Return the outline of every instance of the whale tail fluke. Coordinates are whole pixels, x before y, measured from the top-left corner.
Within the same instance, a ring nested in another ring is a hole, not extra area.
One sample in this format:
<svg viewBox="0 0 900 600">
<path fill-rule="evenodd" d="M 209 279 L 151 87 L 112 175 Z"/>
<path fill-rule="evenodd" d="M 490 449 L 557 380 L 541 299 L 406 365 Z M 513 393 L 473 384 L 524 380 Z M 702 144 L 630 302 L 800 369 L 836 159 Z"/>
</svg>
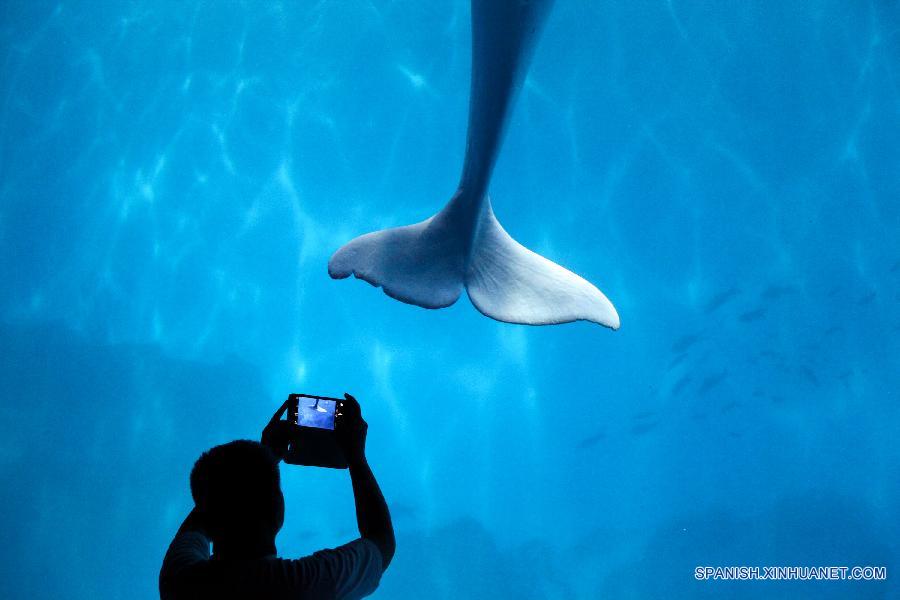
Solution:
<svg viewBox="0 0 900 600">
<path fill-rule="evenodd" d="M 420 223 L 373 232 L 353 239 L 335 252 L 328 263 L 329 276 L 336 279 L 354 276 L 382 289 L 390 297 L 407 303 L 433 309 L 446 307 L 454 303 L 461 294 L 465 269 L 465 253 L 460 247 L 460 240 L 432 217 Z"/>
<path fill-rule="evenodd" d="M 545 325 L 585 320 L 618 330 L 619 316 L 612 304 L 601 291 L 579 276 L 521 245 L 506 232 L 495 217 L 489 200 L 485 199 L 485 205 L 475 225 L 475 235 L 449 217 L 447 209 L 420 223 L 378 231 L 355 238 L 335 252 L 328 264 L 328 274 L 337 280 L 353 275 L 383 289 L 387 295 L 400 301 L 428 308 L 443 308 L 456 302 L 465 285 L 474 306 L 485 315 L 499 321 L 529 325 Z"/>
<path fill-rule="evenodd" d="M 499 225 L 488 200 L 476 236 L 468 266 L 465 282 L 469 297 L 477 309 L 485 315 L 497 320 L 512 323 L 535 325 L 557 324 L 585 319 L 613 329 L 619 329 L 620 321 L 616 309 L 601 291 L 583 278 L 519 244 Z"/>
<path fill-rule="evenodd" d="M 507 234 L 494 216 L 489 201 L 485 198 L 485 205 L 475 224 L 475 235 L 449 217 L 446 210 L 418 224 L 382 230 L 355 238 L 338 250 L 330 259 L 328 269 L 332 278 L 345 278 L 351 275 L 382 288 L 387 295 L 404 302 L 432 309 L 449 306 L 457 300 L 465 286 L 474 305 L 484 315 L 503 322 L 534 325 L 555 324 L 585 319 L 618 330 L 619 317 L 611 302 L 593 285 L 581 277 L 524 247 Z"/>
</svg>

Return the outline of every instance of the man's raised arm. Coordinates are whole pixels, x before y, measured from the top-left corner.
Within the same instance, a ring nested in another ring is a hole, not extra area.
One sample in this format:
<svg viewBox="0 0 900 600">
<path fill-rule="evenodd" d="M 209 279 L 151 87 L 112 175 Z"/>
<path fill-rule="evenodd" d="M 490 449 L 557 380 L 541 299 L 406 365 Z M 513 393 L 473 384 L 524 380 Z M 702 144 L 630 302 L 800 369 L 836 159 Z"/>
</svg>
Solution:
<svg viewBox="0 0 900 600">
<path fill-rule="evenodd" d="M 339 417 L 335 432 L 348 463 L 354 495 L 359 532 L 362 537 L 371 541 L 380 549 L 382 557 L 382 570 L 386 570 L 393 557 L 396 544 L 390 515 L 386 502 L 365 455 L 367 424 L 362 418 L 358 401 L 347 393 L 339 409 Z"/>
</svg>

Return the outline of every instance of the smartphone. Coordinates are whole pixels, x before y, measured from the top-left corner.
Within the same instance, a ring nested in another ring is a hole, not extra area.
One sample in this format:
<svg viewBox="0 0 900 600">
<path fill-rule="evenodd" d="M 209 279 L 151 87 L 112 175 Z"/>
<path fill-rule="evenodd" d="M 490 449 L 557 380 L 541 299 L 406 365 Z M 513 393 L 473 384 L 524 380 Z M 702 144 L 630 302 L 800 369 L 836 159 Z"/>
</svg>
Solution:
<svg viewBox="0 0 900 600">
<path fill-rule="evenodd" d="M 305 394 L 290 394 L 288 419 L 303 428 L 301 434 L 292 442 L 284 459 L 286 463 L 342 469 L 349 468 L 334 431 L 336 414 L 343 405 L 343 399 Z"/>
<path fill-rule="evenodd" d="M 303 394 L 291 394 L 291 420 L 300 426 L 333 431 L 335 426 L 335 414 L 337 406 L 341 399 Z"/>
</svg>

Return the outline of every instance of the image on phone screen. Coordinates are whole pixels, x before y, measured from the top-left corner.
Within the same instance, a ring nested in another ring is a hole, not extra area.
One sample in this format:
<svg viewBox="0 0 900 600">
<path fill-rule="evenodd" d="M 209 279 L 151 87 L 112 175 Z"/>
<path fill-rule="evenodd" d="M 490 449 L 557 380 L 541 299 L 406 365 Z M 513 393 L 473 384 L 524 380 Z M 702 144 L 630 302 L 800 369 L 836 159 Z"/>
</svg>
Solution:
<svg viewBox="0 0 900 600">
<path fill-rule="evenodd" d="M 336 401 L 310 398 L 300 398 L 299 401 L 297 423 L 301 426 L 332 430 L 334 429 Z"/>
</svg>

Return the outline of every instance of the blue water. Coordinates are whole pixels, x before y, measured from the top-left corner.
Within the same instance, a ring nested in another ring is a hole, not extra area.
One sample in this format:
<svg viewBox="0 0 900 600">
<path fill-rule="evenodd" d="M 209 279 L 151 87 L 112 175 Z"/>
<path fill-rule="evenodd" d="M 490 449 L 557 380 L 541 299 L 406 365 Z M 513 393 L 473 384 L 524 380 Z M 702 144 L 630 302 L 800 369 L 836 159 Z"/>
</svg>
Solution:
<svg viewBox="0 0 900 600">
<path fill-rule="evenodd" d="M 499 324 L 480 315 L 464 297 L 450 309 L 430 311 L 398 303 L 361 281 L 331 281 L 325 263 L 340 245 L 365 231 L 420 221 L 438 210 L 454 190 L 463 156 L 469 79 L 469 9 L 466 2 L 49 2 L 12 0 L 0 5 L 0 508 L 0 598 L 153 598 L 164 548 L 191 505 L 187 473 L 205 448 L 236 438 L 255 437 L 288 392 L 358 396 L 369 422 L 369 456 L 393 511 L 399 549 L 376 598 L 865 598 L 900 597 L 900 444 L 900 4 L 889 0 L 756 3 L 687 1 L 559 2 L 548 22 L 514 114 L 491 188 L 494 211 L 520 242 L 593 281 L 616 305 L 623 323 L 619 332 L 584 323 L 539 328 Z M 277 545 L 285 557 L 343 543 L 356 534 L 347 473 L 283 466 L 288 518 Z M 693 568 L 708 565 L 887 565 L 886 582 L 699 582 Z"/>
</svg>

